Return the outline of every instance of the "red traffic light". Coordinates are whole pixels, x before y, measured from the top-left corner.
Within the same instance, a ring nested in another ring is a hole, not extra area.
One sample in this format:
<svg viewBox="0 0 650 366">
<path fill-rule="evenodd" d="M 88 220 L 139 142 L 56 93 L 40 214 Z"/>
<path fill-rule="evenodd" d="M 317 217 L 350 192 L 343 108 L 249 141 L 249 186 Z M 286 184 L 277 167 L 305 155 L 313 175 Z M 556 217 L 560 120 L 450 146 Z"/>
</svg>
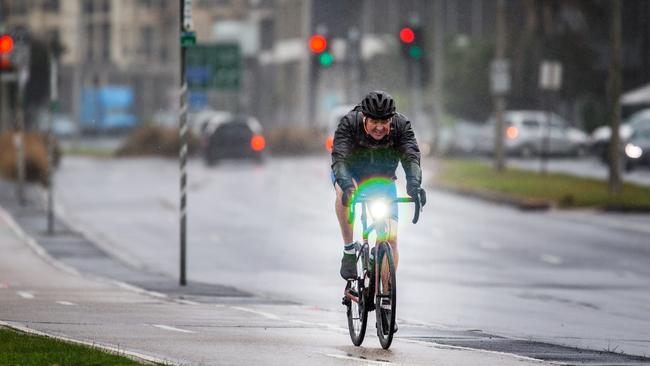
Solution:
<svg viewBox="0 0 650 366">
<path fill-rule="evenodd" d="M 13 50 L 14 44 L 13 38 L 9 35 L 5 34 L 0 36 L 0 53 L 4 54 L 9 53 Z"/>
<path fill-rule="evenodd" d="M 405 27 L 400 30 L 399 35 L 401 41 L 405 43 L 412 43 L 415 39 L 415 35 L 414 30 L 408 27 Z"/>
<path fill-rule="evenodd" d="M 321 53 L 327 49 L 327 41 L 325 37 L 319 34 L 314 34 L 316 35 L 311 36 L 309 40 L 309 49 L 314 53 Z"/>
</svg>

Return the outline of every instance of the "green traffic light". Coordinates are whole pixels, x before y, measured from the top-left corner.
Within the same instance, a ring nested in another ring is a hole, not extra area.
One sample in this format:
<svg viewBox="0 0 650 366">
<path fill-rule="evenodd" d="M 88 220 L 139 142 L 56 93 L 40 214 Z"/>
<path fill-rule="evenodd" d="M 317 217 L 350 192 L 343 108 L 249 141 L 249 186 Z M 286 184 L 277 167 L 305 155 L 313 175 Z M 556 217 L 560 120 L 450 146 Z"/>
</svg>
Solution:
<svg viewBox="0 0 650 366">
<path fill-rule="evenodd" d="M 409 47 L 408 53 L 410 57 L 416 59 L 420 59 L 423 55 L 423 51 L 421 47 L 412 45 L 412 46 Z"/>
<path fill-rule="evenodd" d="M 333 56 L 329 51 L 325 51 L 319 55 L 319 61 L 320 65 L 324 66 L 328 66 L 332 65 L 334 60 Z"/>
</svg>

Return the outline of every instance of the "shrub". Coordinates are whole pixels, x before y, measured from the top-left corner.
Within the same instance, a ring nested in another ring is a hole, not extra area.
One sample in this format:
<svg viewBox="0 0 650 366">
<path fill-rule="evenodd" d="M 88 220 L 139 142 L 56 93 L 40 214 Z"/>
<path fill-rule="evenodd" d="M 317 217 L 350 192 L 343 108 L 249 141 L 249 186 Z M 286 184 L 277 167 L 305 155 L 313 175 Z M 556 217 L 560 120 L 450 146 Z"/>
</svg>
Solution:
<svg viewBox="0 0 650 366">
<path fill-rule="evenodd" d="M 179 155 L 180 145 L 179 129 L 173 128 L 148 125 L 137 129 L 127 137 L 126 141 L 117 151 L 117 156 L 134 156 L 153 155 L 169 157 L 175 157 Z M 188 153 L 194 153 L 198 148 L 198 140 L 190 134 L 188 136 Z"/>
<path fill-rule="evenodd" d="M 43 185 L 47 185 L 48 150 L 47 152 L 47 134 L 40 132 L 29 132 L 24 134 L 25 152 L 25 179 L 29 182 L 37 182 Z M 15 131 L 6 131 L 0 135 L 0 175 L 6 178 L 13 180 L 17 179 L 18 173 L 16 161 L 17 157 L 17 153 L 14 142 Z M 54 161 L 54 166 L 57 166 L 61 156 L 61 150 L 55 140 Z"/>
<path fill-rule="evenodd" d="M 299 154 L 322 153 L 326 151 L 325 144 L 326 134 L 319 129 L 311 127 L 285 126 L 271 128 L 268 132 L 268 136 L 269 148 L 272 154 L 279 155 L 292 155 Z"/>
</svg>

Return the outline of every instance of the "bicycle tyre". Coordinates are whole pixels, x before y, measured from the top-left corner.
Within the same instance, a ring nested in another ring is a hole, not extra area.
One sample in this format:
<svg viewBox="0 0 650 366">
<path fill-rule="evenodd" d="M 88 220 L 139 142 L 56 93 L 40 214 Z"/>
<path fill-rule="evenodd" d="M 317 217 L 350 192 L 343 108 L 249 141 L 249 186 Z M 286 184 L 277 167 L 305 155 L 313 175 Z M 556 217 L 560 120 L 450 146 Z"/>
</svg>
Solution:
<svg viewBox="0 0 650 366">
<path fill-rule="evenodd" d="M 358 303 L 351 300 L 347 307 L 347 316 L 349 333 L 353 344 L 356 346 L 360 346 L 364 339 L 367 327 L 368 315 L 368 309 L 366 305 L 367 293 L 368 289 L 365 286 L 365 277 L 367 274 L 363 265 L 366 261 L 361 251 L 359 251 L 359 256 L 357 260 L 357 273 L 362 275 L 354 281 L 350 281 L 350 286 L 357 294 L 359 301 Z"/>
<path fill-rule="evenodd" d="M 388 349 L 392 342 L 395 327 L 396 309 L 396 277 L 393 257 L 391 247 L 386 241 L 379 245 L 378 255 L 376 259 L 377 263 L 377 269 L 378 285 L 375 289 L 376 293 L 375 300 L 375 305 L 377 334 L 381 345 L 383 349 Z M 383 289 L 384 276 L 381 275 L 383 271 L 384 261 L 384 256 L 386 259 L 387 269 L 389 272 L 387 276 L 390 288 L 386 294 Z M 382 300 L 386 298 L 389 299 L 388 309 L 385 303 L 382 307 Z"/>
</svg>

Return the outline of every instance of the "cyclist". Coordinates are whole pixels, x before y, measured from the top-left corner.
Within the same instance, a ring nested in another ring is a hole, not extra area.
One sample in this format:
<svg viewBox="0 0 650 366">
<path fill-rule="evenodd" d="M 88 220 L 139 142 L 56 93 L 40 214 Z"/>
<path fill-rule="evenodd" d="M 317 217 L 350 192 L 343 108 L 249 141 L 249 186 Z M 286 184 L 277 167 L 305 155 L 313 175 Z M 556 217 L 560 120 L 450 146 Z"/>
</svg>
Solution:
<svg viewBox="0 0 650 366">
<path fill-rule="evenodd" d="M 365 96 L 360 104 L 356 106 L 345 116 L 340 119 L 334 138 L 332 153 L 332 180 L 336 190 L 335 210 L 341 229 L 344 245 L 344 252 L 341 264 L 340 275 L 346 280 L 356 278 L 356 262 L 353 238 L 353 225 L 348 222 L 347 209 L 354 192 L 362 182 L 370 178 L 381 177 L 390 179 L 390 184 L 380 187 L 389 197 L 396 197 L 395 172 L 400 161 L 406 174 L 407 194 L 414 200 L 419 201 L 422 206 L 426 203 L 426 193 L 421 187 L 420 151 L 410 121 L 403 115 L 396 112 L 394 99 L 385 91 L 372 91 Z M 393 203 L 390 208 L 391 228 L 388 239 L 393 251 L 395 270 L 398 264 L 397 231 L 397 204 Z"/>
</svg>

